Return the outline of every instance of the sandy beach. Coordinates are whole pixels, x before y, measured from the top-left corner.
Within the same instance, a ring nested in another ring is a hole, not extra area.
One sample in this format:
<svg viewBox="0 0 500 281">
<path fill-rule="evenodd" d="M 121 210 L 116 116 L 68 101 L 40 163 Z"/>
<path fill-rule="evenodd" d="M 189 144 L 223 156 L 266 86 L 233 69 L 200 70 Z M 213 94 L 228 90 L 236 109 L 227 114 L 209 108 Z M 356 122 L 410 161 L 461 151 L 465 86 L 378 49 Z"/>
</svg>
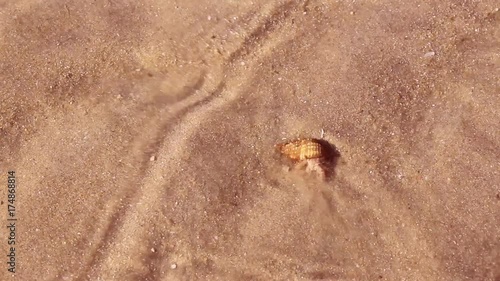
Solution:
<svg viewBox="0 0 500 281">
<path fill-rule="evenodd" d="M 0 218 L 3 226 L 0 232 L 0 280 L 373 280 L 500 281 L 500 7 L 498 1 L 407 1 L 389 0 L 365 1 L 247 1 L 165 0 L 75 1 L 0 0 Z M 298 138 L 321 138 L 340 153 L 330 165 L 326 181 L 295 168 L 277 152 L 275 144 Z"/>
</svg>

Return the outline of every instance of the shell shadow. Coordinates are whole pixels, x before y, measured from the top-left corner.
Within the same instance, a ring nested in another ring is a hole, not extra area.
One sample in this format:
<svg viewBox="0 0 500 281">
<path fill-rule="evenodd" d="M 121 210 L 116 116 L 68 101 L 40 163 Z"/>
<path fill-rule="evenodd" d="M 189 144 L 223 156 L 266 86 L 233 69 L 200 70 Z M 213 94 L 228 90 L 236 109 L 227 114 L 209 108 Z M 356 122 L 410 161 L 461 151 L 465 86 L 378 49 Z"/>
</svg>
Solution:
<svg viewBox="0 0 500 281">
<path fill-rule="evenodd" d="M 321 144 L 323 151 L 324 155 L 322 163 L 325 169 L 326 178 L 329 179 L 333 179 L 335 175 L 335 169 L 341 156 L 341 155 L 336 146 L 327 141 L 323 139 L 313 139 L 316 141 Z"/>
</svg>

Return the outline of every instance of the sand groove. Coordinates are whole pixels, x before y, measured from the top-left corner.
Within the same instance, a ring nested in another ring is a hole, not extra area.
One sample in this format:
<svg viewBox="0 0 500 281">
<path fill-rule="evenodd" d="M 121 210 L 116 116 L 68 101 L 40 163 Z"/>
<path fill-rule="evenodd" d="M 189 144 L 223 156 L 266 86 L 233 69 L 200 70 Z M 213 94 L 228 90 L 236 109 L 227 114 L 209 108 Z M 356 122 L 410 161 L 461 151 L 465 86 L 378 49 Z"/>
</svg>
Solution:
<svg viewBox="0 0 500 281">
<path fill-rule="evenodd" d="M 278 7 L 272 14 L 270 18 L 254 30 L 250 36 L 252 44 L 249 44 L 247 40 L 234 52 L 230 56 L 227 61 L 226 69 L 231 69 L 231 74 L 223 80 L 211 94 L 186 106 L 178 103 L 165 109 L 169 113 L 179 107 L 180 109 L 172 114 L 178 121 L 173 124 L 171 120 L 160 121 L 161 126 L 157 133 L 157 147 L 158 161 L 151 165 L 145 176 L 141 185 L 134 194 L 135 199 L 126 210 L 119 210 L 124 212 L 123 223 L 113 240 L 105 243 L 112 243 L 108 253 L 108 258 L 104 258 L 103 263 L 99 266 L 102 270 L 97 274 L 106 280 L 110 276 L 125 276 L 128 271 L 122 264 L 117 265 L 112 262 L 118 256 L 139 256 L 148 249 L 139 250 L 142 248 L 136 243 L 141 243 L 140 237 L 148 231 L 136 223 L 140 221 L 148 221 L 152 209 L 159 207 L 166 202 L 158 201 L 164 191 L 165 183 L 171 182 L 169 178 L 179 173 L 172 172 L 170 167 L 176 167 L 182 162 L 181 158 L 184 152 L 177 149 L 185 146 L 196 130 L 205 123 L 201 120 L 207 119 L 213 111 L 219 110 L 228 105 L 236 99 L 247 81 L 240 77 L 253 77 L 247 73 L 246 68 L 239 65 L 239 61 L 245 60 L 250 66 L 263 55 L 259 55 L 256 59 L 244 59 L 249 54 L 260 54 L 259 50 L 272 50 L 274 45 L 281 43 L 275 39 L 270 42 L 264 41 L 265 37 L 261 38 L 260 34 L 276 32 L 272 27 L 265 26 L 271 21 L 275 22 L 275 17 L 287 9 L 288 5 L 282 7 Z M 284 35 L 272 36 L 284 40 L 283 36 L 293 34 L 286 30 L 279 32 Z M 151 206 L 151 209 L 133 208 L 142 205 Z M 235 86 L 234 78 L 239 82 Z M 155 127 L 149 125 L 145 128 Z M 257 45 L 258 49 L 252 50 Z M 262 30 L 262 26 L 267 28 Z"/>
</svg>

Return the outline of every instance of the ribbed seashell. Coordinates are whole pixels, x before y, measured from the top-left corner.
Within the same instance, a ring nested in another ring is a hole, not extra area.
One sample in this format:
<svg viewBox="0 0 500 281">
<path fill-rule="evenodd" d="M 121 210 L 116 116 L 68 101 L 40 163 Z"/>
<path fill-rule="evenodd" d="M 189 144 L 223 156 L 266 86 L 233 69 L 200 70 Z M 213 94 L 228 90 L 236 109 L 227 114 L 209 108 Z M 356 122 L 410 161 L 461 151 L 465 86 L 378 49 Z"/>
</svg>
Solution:
<svg viewBox="0 0 500 281">
<path fill-rule="evenodd" d="M 308 138 L 306 139 L 299 139 L 288 142 L 282 144 L 278 144 L 277 146 L 280 152 L 284 155 L 293 160 L 302 160 L 306 159 L 319 158 L 323 157 L 323 149 L 321 143 L 319 143 L 317 139 Z"/>
</svg>

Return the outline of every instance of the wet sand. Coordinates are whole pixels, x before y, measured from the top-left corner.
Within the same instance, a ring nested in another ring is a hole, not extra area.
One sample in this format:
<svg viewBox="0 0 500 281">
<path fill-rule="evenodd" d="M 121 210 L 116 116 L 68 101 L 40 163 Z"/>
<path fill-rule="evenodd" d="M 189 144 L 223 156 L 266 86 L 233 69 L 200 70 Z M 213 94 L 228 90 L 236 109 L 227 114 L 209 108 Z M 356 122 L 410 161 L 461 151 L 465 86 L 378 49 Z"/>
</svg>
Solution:
<svg viewBox="0 0 500 281">
<path fill-rule="evenodd" d="M 0 172 L 5 183 L 9 169 L 16 171 L 16 275 L 7 272 L 8 232 L 2 230 L 0 280 L 485 280 L 500 281 L 500 15 L 497 1 L 389 1 L 157 1 L 20 1 L 0 1 Z M 276 153 L 274 144 L 299 137 L 319 137 L 323 129 L 325 139 L 340 152 L 327 182 L 297 170 L 286 171 L 290 164 Z M 7 222 L 7 189 L 1 188 L 1 221 Z"/>
</svg>

